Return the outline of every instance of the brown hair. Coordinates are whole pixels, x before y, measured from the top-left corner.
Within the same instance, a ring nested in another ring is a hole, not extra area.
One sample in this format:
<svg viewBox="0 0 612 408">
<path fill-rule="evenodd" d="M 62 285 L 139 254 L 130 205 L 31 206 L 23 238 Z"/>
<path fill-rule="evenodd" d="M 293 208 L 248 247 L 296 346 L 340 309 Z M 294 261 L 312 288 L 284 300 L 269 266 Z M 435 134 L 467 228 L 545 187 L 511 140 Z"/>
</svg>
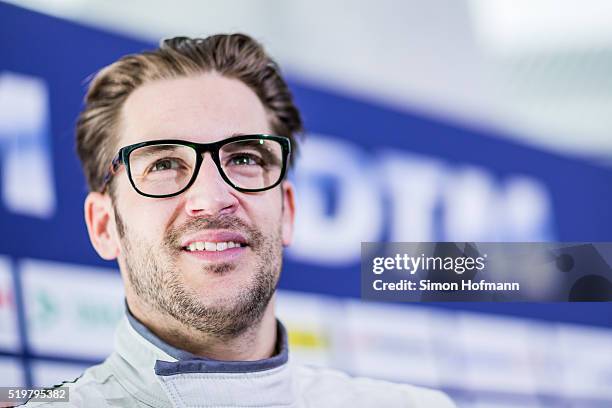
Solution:
<svg viewBox="0 0 612 408">
<path fill-rule="evenodd" d="M 162 41 L 160 47 L 154 50 L 125 56 L 99 71 L 90 84 L 85 100 L 85 107 L 78 119 L 76 127 L 77 151 L 83 166 L 90 191 L 100 191 L 104 183 L 103 179 L 110 163 L 117 150 L 117 132 L 121 109 L 127 98 L 137 87 L 155 80 L 189 76 L 214 71 L 227 77 L 241 80 L 257 94 L 268 114 L 273 133 L 289 137 L 292 143 L 292 158 L 296 157 L 298 148 L 296 137 L 304 131 L 300 114 L 293 102 L 292 96 L 276 64 L 257 41 L 244 34 L 216 35 L 205 38 L 176 37 Z"/>
</svg>

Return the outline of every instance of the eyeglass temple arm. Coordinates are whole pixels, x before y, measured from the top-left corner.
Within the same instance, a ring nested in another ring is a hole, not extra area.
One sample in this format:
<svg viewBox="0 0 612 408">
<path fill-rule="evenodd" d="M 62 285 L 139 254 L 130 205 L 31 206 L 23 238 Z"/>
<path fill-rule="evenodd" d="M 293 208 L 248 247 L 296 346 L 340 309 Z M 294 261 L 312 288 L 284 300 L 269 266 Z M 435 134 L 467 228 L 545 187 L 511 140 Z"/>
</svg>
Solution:
<svg viewBox="0 0 612 408">
<path fill-rule="evenodd" d="M 121 153 L 119 153 L 112 161 L 109 165 L 109 167 L 104 178 L 101 190 L 101 193 L 105 191 L 108 185 L 108 184 L 112 178 L 116 173 L 117 169 L 121 163 L 122 161 L 121 157 Z"/>
</svg>

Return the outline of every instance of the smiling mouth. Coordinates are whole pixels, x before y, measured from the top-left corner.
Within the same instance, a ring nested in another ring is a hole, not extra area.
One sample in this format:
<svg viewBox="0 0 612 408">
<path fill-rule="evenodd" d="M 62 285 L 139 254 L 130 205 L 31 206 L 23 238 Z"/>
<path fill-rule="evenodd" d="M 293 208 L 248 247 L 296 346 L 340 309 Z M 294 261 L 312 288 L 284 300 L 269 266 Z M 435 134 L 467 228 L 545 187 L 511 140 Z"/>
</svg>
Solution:
<svg viewBox="0 0 612 408">
<path fill-rule="evenodd" d="M 216 242 L 202 241 L 191 242 L 188 246 L 183 247 L 182 249 L 188 252 L 221 252 L 230 249 L 244 247 L 249 246 L 245 243 L 230 241 Z"/>
</svg>

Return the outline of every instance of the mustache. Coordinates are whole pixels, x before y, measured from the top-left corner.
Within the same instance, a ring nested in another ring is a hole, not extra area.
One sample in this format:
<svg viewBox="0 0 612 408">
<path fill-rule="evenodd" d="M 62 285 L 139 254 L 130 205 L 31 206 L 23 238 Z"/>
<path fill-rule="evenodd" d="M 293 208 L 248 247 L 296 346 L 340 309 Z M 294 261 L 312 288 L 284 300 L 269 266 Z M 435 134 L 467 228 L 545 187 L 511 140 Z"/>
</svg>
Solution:
<svg viewBox="0 0 612 408">
<path fill-rule="evenodd" d="M 262 244 L 264 238 L 262 233 L 257 229 L 249 225 L 237 216 L 231 215 L 226 215 L 217 217 L 197 218 L 190 219 L 184 223 L 175 227 L 169 229 L 166 235 L 165 242 L 169 248 L 180 248 L 181 241 L 181 237 L 188 234 L 194 234 L 206 230 L 213 230 L 220 229 L 239 232 L 244 236 L 251 247 L 255 248 Z"/>
</svg>

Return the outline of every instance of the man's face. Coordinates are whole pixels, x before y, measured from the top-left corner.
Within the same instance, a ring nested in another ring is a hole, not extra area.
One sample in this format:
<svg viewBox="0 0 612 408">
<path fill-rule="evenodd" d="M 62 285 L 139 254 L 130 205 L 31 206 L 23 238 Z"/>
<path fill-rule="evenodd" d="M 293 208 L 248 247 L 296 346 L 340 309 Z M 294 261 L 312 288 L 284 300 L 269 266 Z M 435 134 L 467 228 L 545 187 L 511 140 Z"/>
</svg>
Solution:
<svg viewBox="0 0 612 408">
<path fill-rule="evenodd" d="M 220 337 L 237 335 L 260 319 L 275 289 L 281 268 L 282 246 L 290 243 L 293 223 L 293 192 L 287 182 L 270 190 L 257 193 L 240 193 L 223 180 L 210 156 L 207 152 L 195 182 L 188 190 L 178 196 L 167 198 L 148 198 L 137 193 L 129 183 L 125 168 L 116 175 L 113 207 L 119 263 L 130 290 L 148 307 L 163 315 L 170 316 L 189 327 Z M 123 108 L 119 129 L 119 146 L 158 139 L 180 139 L 200 143 L 214 142 L 239 134 L 272 133 L 264 108 L 255 93 L 242 82 L 212 73 L 189 78 L 162 80 L 143 85 L 130 95 Z M 216 252 L 190 251 L 185 247 L 194 242 L 230 242 L 244 242 L 245 246 Z"/>
</svg>

